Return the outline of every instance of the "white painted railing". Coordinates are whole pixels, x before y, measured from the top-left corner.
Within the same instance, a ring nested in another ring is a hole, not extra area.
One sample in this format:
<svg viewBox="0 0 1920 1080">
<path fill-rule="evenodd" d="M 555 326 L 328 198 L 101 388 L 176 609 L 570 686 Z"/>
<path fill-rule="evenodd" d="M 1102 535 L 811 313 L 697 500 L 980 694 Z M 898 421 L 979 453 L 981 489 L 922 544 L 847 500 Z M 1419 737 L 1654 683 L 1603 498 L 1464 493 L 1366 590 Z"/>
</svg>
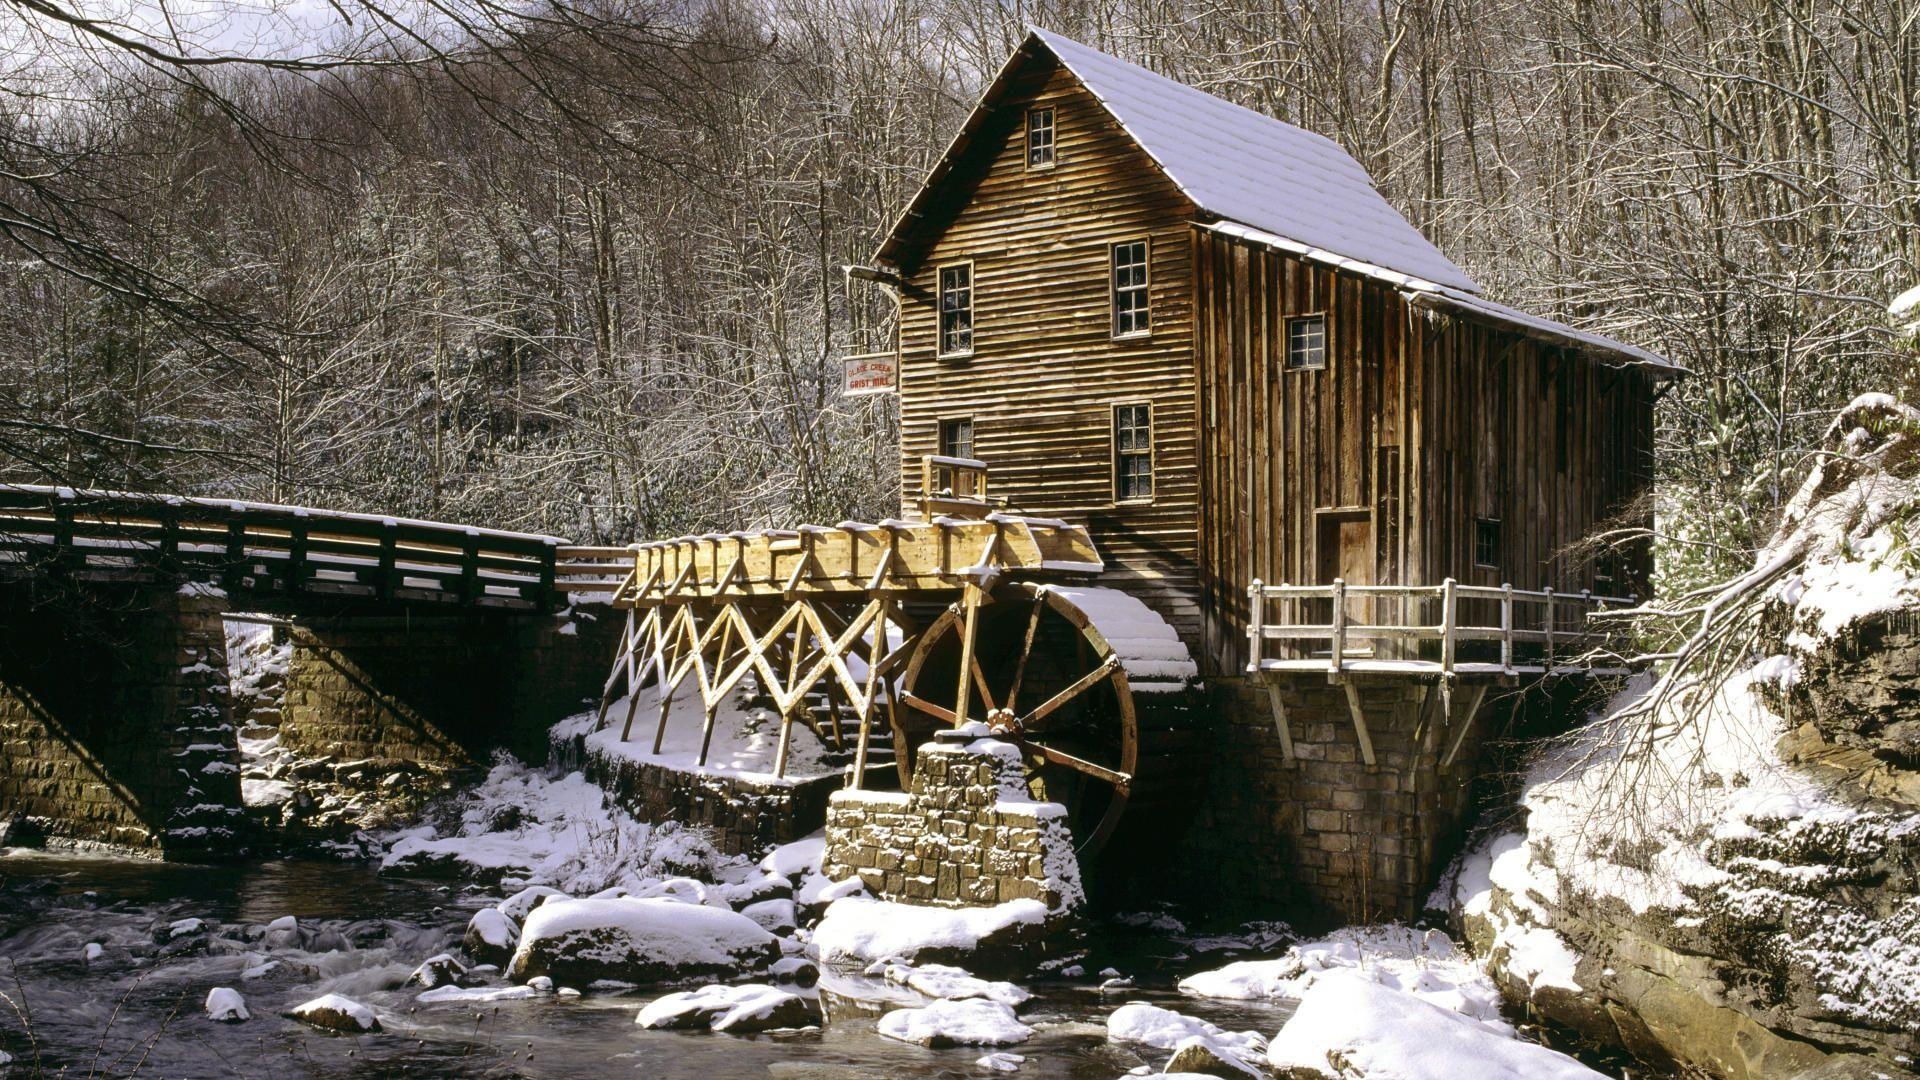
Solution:
<svg viewBox="0 0 1920 1080">
<path fill-rule="evenodd" d="M 1324 670 L 1336 681 L 1349 672 L 1472 674 L 1556 674 L 1618 669 L 1618 665 L 1594 664 L 1595 650 L 1607 644 L 1611 632 L 1592 625 L 1590 614 L 1635 605 L 1635 599 L 1580 593 L 1465 585 L 1450 578 L 1436 586 L 1350 585 L 1337 578 L 1330 586 L 1266 585 L 1256 579 L 1248 589 L 1250 605 L 1248 672 Z"/>
</svg>

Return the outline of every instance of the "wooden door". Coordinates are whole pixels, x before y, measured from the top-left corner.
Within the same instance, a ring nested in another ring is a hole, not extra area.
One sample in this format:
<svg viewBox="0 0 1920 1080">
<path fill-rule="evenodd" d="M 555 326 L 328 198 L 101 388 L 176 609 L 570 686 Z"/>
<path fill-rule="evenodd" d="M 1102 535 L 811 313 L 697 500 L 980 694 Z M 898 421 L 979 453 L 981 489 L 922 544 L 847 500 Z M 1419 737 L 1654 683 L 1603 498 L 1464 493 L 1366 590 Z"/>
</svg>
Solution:
<svg viewBox="0 0 1920 1080">
<path fill-rule="evenodd" d="M 1338 578 L 1349 586 L 1373 584 L 1377 556 L 1371 514 L 1364 510 L 1347 511 L 1322 511 L 1317 516 L 1316 555 L 1319 584 L 1328 585 Z M 1372 607 L 1365 597 L 1350 597 L 1345 604 L 1348 623 L 1372 623 Z M 1370 643 L 1362 642 L 1348 646 L 1347 654 L 1370 651 Z M 1330 620 L 1330 608 L 1326 613 Z"/>
</svg>

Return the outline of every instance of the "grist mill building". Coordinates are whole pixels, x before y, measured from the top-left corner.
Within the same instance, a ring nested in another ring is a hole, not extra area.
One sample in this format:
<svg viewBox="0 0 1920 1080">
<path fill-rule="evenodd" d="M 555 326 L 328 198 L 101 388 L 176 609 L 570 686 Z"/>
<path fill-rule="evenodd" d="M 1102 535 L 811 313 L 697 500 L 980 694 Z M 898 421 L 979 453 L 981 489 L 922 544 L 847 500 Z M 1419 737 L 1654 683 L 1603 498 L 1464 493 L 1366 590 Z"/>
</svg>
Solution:
<svg viewBox="0 0 1920 1080">
<path fill-rule="evenodd" d="M 1332 142 L 1037 29 L 1008 61 L 860 276 L 890 290 L 900 303 L 894 348 L 848 359 L 848 391 L 898 393 L 903 497 L 899 520 L 678 538 L 641 544 L 617 603 L 632 610 L 606 702 L 623 687 L 701 694 L 711 728 L 722 691 L 750 679 L 791 727 L 834 712 L 827 739 L 848 733 L 854 788 L 910 788 L 926 804 L 914 755 L 940 729 L 978 720 L 1021 749 L 1032 796 L 1066 805 L 1080 860 L 1098 880 L 1144 869 L 1153 883 L 1184 881 L 1211 896 L 1338 921 L 1414 915 L 1456 845 L 1495 734 L 1551 723 L 1594 673 L 1617 670 L 1589 614 L 1628 603 L 1651 569 L 1644 542 L 1594 550 L 1579 543 L 1602 529 L 1646 524 L 1655 395 L 1677 369 L 1643 350 L 1496 303 L 1377 194 L 1365 169 Z M 980 876 L 992 851 L 930 856 L 942 834 L 992 835 L 972 819 L 916 828 L 913 851 L 889 840 L 906 803 L 853 791 L 835 797 L 829 861 L 887 892 L 930 903 L 986 902 L 1032 884 Z M 661 737 L 668 709 L 655 721 L 629 703 L 623 738 Z"/>
</svg>

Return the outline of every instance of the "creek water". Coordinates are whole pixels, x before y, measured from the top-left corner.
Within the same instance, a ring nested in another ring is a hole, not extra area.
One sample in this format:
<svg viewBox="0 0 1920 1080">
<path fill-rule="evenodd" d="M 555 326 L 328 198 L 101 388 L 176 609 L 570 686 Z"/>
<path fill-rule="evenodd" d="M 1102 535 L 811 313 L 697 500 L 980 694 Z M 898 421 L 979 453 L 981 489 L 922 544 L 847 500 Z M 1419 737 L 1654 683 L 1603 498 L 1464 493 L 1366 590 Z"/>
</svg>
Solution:
<svg viewBox="0 0 1920 1080">
<path fill-rule="evenodd" d="M 420 1004 L 402 981 L 421 960 L 456 945 L 470 913 L 499 897 L 460 885 L 390 877 L 353 863 L 293 860 L 211 867 L 10 850 L 0 855 L 0 1050 L 16 1059 L 0 1076 L 285 1077 L 484 1077 L 813 1078 L 981 1077 L 983 1048 L 927 1049 L 879 1037 L 872 1018 L 837 1014 L 818 1032 L 747 1037 L 642 1030 L 633 1023 L 636 1010 L 664 990 L 489 1003 Z M 1137 979 L 1130 990 L 1103 993 L 1086 981 L 1023 981 L 1038 997 L 1022 1014 L 1037 1034 L 1009 1051 L 1026 1057 L 1015 1077 L 1108 1080 L 1142 1064 L 1161 1065 L 1165 1052 L 1140 1053 L 1105 1040 L 1104 1017 L 1126 999 L 1154 1001 L 1235 1030 L 1277 1031 L 1289 1006 L 1199 1000 L 1177 994 L 1174 981 L 1188 971 L 1225 962 L 1218 954 L 1199 961 L 1163 934 L 1115 924 L 1092 929 L 1088 970 L 1111 965 Z M 329 991 L 352 997 L 380 1012 L 384 1033 L 336 1036 L 282 1017 L 281 1012 Z M 210 988 L 238 988 L 253 1016 L 239 1025 L 211 1022 L 202 1007 Z M 289 914 L 299 919 L 298 933 L 267 934 L 266 923 Z M 173 923 L 201 919 L 206 930 L 165 940 Z"/>
</svg>

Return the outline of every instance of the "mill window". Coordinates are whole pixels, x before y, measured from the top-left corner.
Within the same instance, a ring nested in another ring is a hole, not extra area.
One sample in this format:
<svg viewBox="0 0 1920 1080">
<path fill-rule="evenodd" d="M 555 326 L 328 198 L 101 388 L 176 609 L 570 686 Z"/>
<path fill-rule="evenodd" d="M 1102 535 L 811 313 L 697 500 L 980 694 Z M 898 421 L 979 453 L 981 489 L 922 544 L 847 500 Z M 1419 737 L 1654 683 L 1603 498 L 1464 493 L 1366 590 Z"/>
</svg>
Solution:
<svg viewBox="0 0 1920 1080">
<path fill-rule="evenodd" d="M 973 347 L 973 268 L 971 263 L 961 263 L 939 268 L 939 351 L 942 356 L 957 356 L 971 354 Z"/>
<path fill-rule="evenodd" d="M 1027 113 L 1026 141 L 1027 169 L 1034 170 L 1050 168 L 1055 162 L 1056 131 L 1054 109 L 1050 106 L 1030 108 Z"/>
<path fill-rule="evenodd" d="M 1475 565 L 1481 568 L 1496 569 L 1500 567 L 1503 553 L 1501 520 L 1492 518 L 1480 518 L 1475 521 L 1474 542 L 1474 557 Z"/>
<path fill-rule="evenodd" d="M 960 417 L 941 420 L 939 424 L 939 453 L 945 457 L 974 459 L 974 422 L 972 417 Z"/>
<path fill-rule="evenodd" d="M 1148 243 L 1144 240 L 1117 243 L 1111 247 L 1111 288 L 1113 319 L 1113 336 L 1117 338 L 1149 333 L 1150 328 L 1148 288 Z"/>
<path fill-rule="evenodd" d="M 1114 495 L 1116 501 L 1134 501 L 1151 499 L 1153 494 L 1152 411 L 1148 403 L 1120 404 L 1113 409 Z"/>
<path fill-rule="evenodd" d="M 1325 348 L 1326 344 L 1325 316 L 1317 314 L 1289 319 L 1287 323 L 1287 337 L 1288 347 L 1286 365 L 1288 370 L 1311 370 L 1324 369 L 1326 362 Z"/>
</svg>

